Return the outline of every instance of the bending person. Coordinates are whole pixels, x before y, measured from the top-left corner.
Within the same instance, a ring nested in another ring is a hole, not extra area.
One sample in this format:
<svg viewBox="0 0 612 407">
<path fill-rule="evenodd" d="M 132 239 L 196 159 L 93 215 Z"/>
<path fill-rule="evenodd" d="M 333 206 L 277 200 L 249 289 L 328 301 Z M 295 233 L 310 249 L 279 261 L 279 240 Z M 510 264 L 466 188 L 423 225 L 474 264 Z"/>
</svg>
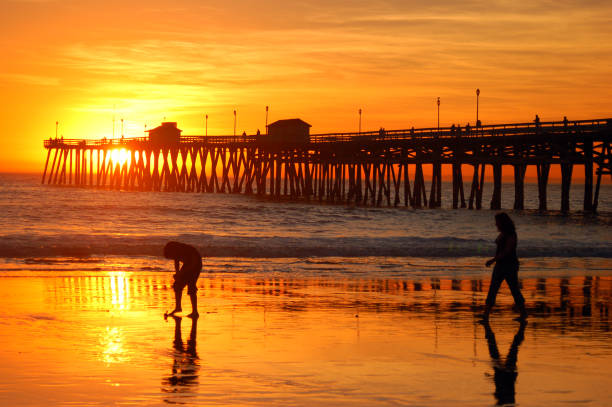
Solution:
<svg viewBox="0 0 612 407">
<path fill-rule="evenodd" d="M 516 305 L 520 313 L 519 319 L 523 320 L 527 318 L 527 313 L 525 307 L 525 300 L 520 290 L 518 277 L 519 263 L 516 251 L 517 245 L 517 236 L 515 226 L 511 219 L 507 214 L 502 212 L 495 215 L 495 220 L 497 228 L 500 233 L 495 242 L 497 246 L 495 257 L 486 262 L 486 266 L 488 267 L 495 263 L 487 296 L 485 309 L 482 316 L 484 321 L 488 320 L 490 312 L 495 303 L 497 294 L 502 282 L 506 281 L 510 289 Z"/>
<path fill-rule="evenodd" d="M 192 313 L 187 316 L 197 318 L 199 315 L 197 309 L 197 288 L 196 283 L 202 268 L 202 259 L 200 254 L 194 246 L 172 241 L 166 244 L 164 248 L 164 257 L 170 259 L 174 260 L 175 267 L 174 282 L 173 287 L 175 294 L 175 309 L 167 315 L 173 315 L 178 312 L 182 311 L 181 301 L 182 299 L 182 291 L 186 285 L 188 288 L 187 292 L 191 299 Z M 182 266 L 179 265 L 182 261 Z"/>
</svg>

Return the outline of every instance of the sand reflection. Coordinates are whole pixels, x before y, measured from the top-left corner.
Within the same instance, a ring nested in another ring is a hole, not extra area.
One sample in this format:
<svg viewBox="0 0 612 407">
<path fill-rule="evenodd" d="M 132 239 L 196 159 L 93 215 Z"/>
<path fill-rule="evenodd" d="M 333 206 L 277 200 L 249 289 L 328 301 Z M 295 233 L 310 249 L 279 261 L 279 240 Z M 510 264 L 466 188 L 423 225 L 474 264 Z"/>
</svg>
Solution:
<svg viewBox="0 0 612 407">
<path fill-rule="evenodd" d="M 504 286 L 490 326 L 478 325 L 474 316 L 484 303 L 489 280 L 428 278 L 308 278 L 292 276 L 205 274 L 199 281 L 200 320 L 162 318 L 173 302 L 170 273 L 145 272 L 33 277 L 0 277 L 0 290 L 6 314 L 2 320 L 4 335 L 0 336 L 0 372 L 6 380 L 0 392 L 0 405 L 95 404 L 157 405 L 165 403 L 286 406 L 335 405 L 487 405 L 493 402 L 529 405 L 549 405 L 586 400 L 601 404 L 612 397 L 607 382 L 612 373 L 612 340 L 608 312 L 612 296 L 612 277 L 523 278 L 523 291 L 532 316 L 526 328 L 513 320 L 511 295 Z M 205 349 L 206 370 L 202 368 Z"/>
<path fill-rule="evenodd" d="M 168 318 L 174 321 L 174 335 L 172 356 L 173 358 L 171 374 L 162 380 L 162 392 L 169 393 L 185 393 L 194 392 L 198 384 L 198 376 L 200 368 L 200 363 L 196 348 L 197 338 L 197 319 L 191 319 L 191 327 L 188 340 L 183 342 L 181 329 L 182 321 L 182 317 L 172 316 Z M 165 402 L 173 402 L 166 398 Z"/>
<path fill-rule="evenodd" d="M 497 344 L 495 335 L 488 321 L 484 321 L 483 325 L 485 330 L 485 336 L 487 340 L 488 348 L 494 371 L 493 379 L 495 386 L 495 390 L 494 394 L 498 405 L 515 404 L 515 386 L 518 375 L 517 366 L 518 352 L 520 346 L 524 339 L 525 328 L 527 324 L 524 320 L 520 323 L 509 350 L 505 358 L 500 355 Z"/>
</svg>

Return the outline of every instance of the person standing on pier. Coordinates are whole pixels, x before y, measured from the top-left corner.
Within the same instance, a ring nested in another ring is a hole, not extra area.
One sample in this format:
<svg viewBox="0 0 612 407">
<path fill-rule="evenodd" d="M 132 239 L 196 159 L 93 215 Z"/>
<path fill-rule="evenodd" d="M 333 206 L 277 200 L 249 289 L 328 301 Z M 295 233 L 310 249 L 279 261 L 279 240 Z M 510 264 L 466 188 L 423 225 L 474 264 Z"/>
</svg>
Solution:
<svg viewBox="0 0 612 407">
<path fill-rule="evenodd" d="M 182 311 L 181 301 L 182 299 L 182 291 L 186 285 L 188 288 L 187 292 L 191 299 L 192 313 L 187 316 L 191 318 L 196 318 L 200 315 L 197 310 L 197 288 L 196 283 L 202 268 L 202 258 L 196 247 L 182 243 L 171 241 L 166 244 L 164 248 L 164 257 L 170 259 L 174 259 L 175 270 L 173 287 L 175 294 L 175 309 L 164 316 L 173 315 Z M 179 267 L 181 262 L 184 263 Z"/>
<path fill-rule="evenodd" d="M 503 281 L 506 281 L 510 289 L 516 305 L 519 310 L 520 314 L 519 320 L 525 320 L 527 317 L 524 298 L 520 290 L 518 277 L 519 263 L 516 251 L 517 245 L 517 235 L 515 226 L 512 220 L 506 213 L 502 212 L 495 215 L 495 220 L 498 231 L 500 232 L 495 242 L 497 246 L 495 257 L 486 262 L 487 267 L 495 264 L 492 275 L 488 293 L 484 312 L 482 316 L 482 321 L 488 321 L 490 312 L 495 303 L 496 297 L 499 289 Z"/>
</svg>

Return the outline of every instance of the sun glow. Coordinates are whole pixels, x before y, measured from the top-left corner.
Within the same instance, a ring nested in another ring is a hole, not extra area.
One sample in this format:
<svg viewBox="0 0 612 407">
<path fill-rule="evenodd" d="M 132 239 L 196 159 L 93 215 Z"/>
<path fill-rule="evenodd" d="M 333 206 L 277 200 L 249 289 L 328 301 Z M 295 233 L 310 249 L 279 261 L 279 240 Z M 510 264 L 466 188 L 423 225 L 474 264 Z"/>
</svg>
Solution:
<svg viewBox="0 0 612 407">
<path fill-rule="evenodd" d="M 122 148 L 123 149 L 116 149 L 112 150 L 111 157 L 111 159 L 114 165 L 118 165 L 122 166 L 127 162 L 129 167 L 130 161 L 130 155 L 128 151 L 126 149 Z"/>
</svg>

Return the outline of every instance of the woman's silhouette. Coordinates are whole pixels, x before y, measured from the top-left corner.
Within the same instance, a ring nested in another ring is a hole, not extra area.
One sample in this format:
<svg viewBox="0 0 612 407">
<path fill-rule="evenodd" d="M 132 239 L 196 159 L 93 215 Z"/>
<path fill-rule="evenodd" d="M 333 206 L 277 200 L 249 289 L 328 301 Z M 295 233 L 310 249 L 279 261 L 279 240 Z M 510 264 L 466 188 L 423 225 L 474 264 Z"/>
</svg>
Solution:
<svg viewBox="0 0 612 407">
<path fill-rule="evenodd" d="M 496 225 L 500 233 L 495 241 L 497 246 L 495 257 L 486 262 L 487 267 L 495 263 L 487 296 L 485 310 L 483 314 L 483 320 L 488 320 L 490 312 L 495 302 L 497 294 L 502 282 L 506 281 L 510 289 L 516 305 L 519 309 L 520 315 L 519 319 L 523 320 L 527 318 L 527 313 L 524 305 L 525 301 L 523 296 L 520 290 L 518 277 L 519 263 L 516 252 L 517 244 L 517 235 L 514 223 L 508 215 L 502 212 L 495 215 Z"/>
</svg>

